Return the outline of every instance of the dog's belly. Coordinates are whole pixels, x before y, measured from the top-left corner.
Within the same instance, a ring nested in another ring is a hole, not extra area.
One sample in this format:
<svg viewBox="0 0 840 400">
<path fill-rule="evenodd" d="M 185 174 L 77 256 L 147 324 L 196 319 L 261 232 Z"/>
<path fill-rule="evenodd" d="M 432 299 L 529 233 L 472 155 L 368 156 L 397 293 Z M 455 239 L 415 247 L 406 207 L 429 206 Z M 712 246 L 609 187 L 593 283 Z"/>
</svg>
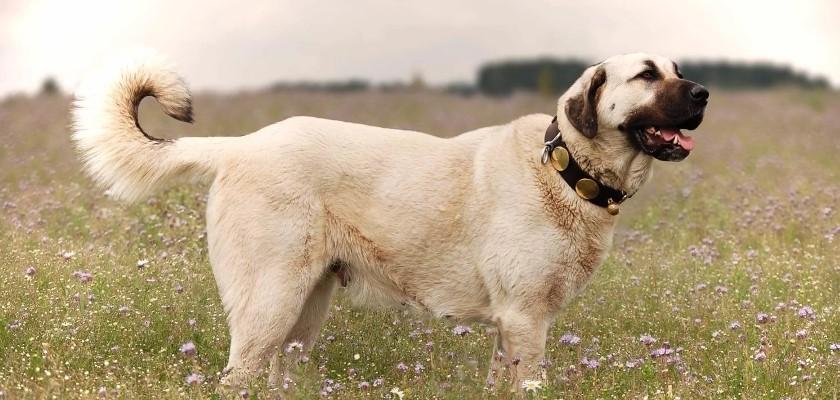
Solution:
<svg viewBox="0 0 840 400">
<path fill-rule="evenodd" d="M 406 266 L 382 265 L 362 265 L 350 266 L 350 278 L 347 288 L 348 293 L 355 305 L 365 307 L 408 307 L 423 313 L 428 313 L 436 317 L 451 318 L 463 321 L 491 321 L 491 316 L 489 295 L 480 278 L 468 273 L 458 273 L 455 266 L 443 267 L 430 262 L 419 265 Z"/>
<path fill-rule="evenodd" d="M 474 247 L 458 222 L 454 220 L 418 229 L 403 228 L 385 231 L 377 228 L 377 219 L 365 220 L 350 220 L 327 212 L 328 235 L 332 244 L 328 249 L 329 257 L 339 260 L 344 269 L 348 293 L 356 305 L 371 306 L 406 306 L 441 317 L 451 317 L 463 320 L 489 320 L 490 298 L 479 268 L 472 254 Z"/>
</svg>

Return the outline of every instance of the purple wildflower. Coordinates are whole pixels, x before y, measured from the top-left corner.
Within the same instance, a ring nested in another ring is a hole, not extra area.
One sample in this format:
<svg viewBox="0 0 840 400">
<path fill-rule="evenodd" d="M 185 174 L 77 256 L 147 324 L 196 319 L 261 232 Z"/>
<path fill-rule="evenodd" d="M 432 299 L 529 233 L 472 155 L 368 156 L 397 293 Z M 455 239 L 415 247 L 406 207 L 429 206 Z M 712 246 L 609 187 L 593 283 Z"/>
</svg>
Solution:
<svg viewBox="0 0 840 400">
<path fill-rule="evenodd" d="M 766 358 L 767 357 L 765 352 L 763 350 L 759 350 L 753 357 L 754 360 L 757 361 L 764 361 Z"/>
<path fill-rule="evenodd" d="M 14 320 L 14 321 L 8 324 L 7 325 L 7 329 L 10 330 L 14 330 L 20 328 L 21 324 L 22 326 L 22 321 L 18 320 Z"/>
<path fill-rule="evenodd" d="M 87 283 L 91 281 L 93 276 L 92 273 L 85 271 L 79 270 L 77 270 L 72 273 L 72 277 L 73 276 L 83 283 Z"/>
<path fill-rule="evenodd" d="M 639 341 L 643 344 L 647 346 L 649 346 L 657 342 L 656 338 L 652 336 L 647 334 L 644 334 L 639 337 Z"/>
<path fill-rule="evenodd" d="M 398 363 L 396 367 L 399 371 L 404 373 L 405 372 L 408 370 L 408 366 L 405 363 L 401 362 L 399 363 Z"/>
<path fill-rule="evenodd" d="M 580 361 L 580 364 L 590 369 L 594 369 L 599 368 L 600 364 L 598 360 L 594 358 L 583 357 Z"/>
<path fill-rule="evenodd" d="M 572 346 L 576 345 L 581 342 L 581 338 L 574 334 L 569 332 L 567 332 L 560 337 L 559 342 L 561 344 Z"/>
<path fill-rule="evenodd" d="M 366 381 L 363 381 L 358 384 L 358 388 L 361 390 L 365 390 L 365 391 L 370 389 L 371 385 L 370 383 Z"/>
<path fill-rule="evenodd" d="M 673 354 L 673 350 L 671 348 L 667 347 L 663 347 L 654 350 L 649 353 L 652 358 L 656 358 L 666 356 Z"/>
<path fill-rule="evenodd" d="M 107 395 L 107 389 L 103 386 L 102 386 L 98 388 L 97 393 L 98 397 L 103 398 L 105 398 Z"/>
<path fill-rule="evenodd" d="M 247 389 L 243 389 L 239 391 L 239 395 L 242 399 L 246 399 L 250 398 L 250 394 L 248 390 Z"/>
<path fill-rule="evenodd" d="M 118 310 L 118 312 L 124 316 L 128 313 L 129 309 L 128 307 L 123 305 Z"/>
<path fill-rule="evenodd" d="M 291 341 L 287 346 L 285 350 L 285 354 L 289 354 L 296 350 L 302 352 L 304 346 L 302 342 L 300 341 Z"/>
<path fill-rule="evenodd" d="M 803 339 L 807 337 L 808 333 L 809 332 L 805 329 L 801 329 L 796 332 L 795 335 L 797 339 Z"/>
<path fill-rule="evenodd" d="M 27 278 L 31 278 L 35 275 L 36 271 L 36 269 L 35 268 L 30 266 L 24 272 Z"/>
<path fill-rule="evenodd" d="M 382 378 L 375 378 L 372 384 L 374 387 L 378 387 L 383 385 L 384 383 L 384 379 Z"/>
<path fill-rule="evenodd" d="M 340 389 L 342 386 L 340 383 L 336 382 L 332 379 L 326 379 L 322 385 L 322 388 L 320 394 L 325 397 L 329 396 Z"/>
<path fill-rule="evenodd" d="M 418 362 L 415 364 L 414 371 L 415 375 L 421 375 L 425 368 L 423 364 Z"/>
<path fill-rule="evenodd" d="M 452 331 L 454 335 L 461 336 L 465 336 L 471 333 L 472 333 L 472 329 L 467 326 L 459 325 L 455 327 L 454 327 Z"/>
<path fill-rule="evenodd" d="M 729 328 L 732 330 L 737 330 L 741 328 L 742 326 L 740 322 L 738 321 L 734 321 L 730 323 Z"/>
<path fill-rule="evenodd" d="M 840 351 L 840 343 L 832 343 L 829 345 L 829 349 L 833 352 L 838 351 Z"/>
<path fill-rule="evenodd" d="M 191 341 L 189 341 L 181 345 L 179 350 L 181 354 L 185 356 L 190 357 L 194 356 L 197 352 L 197 350 L 195 344 Z"/>
<path fill-rule="evenodd" d="M 194 319 L 189 319 L 187 322 L 187 323 L 191 328 L 195 328 L 197 324 L 197 321 Z"/>
<path fill-rule="evenodd" d="M 756 321 L 761 324 L 764 324 L 770 321 L 770 316 L 767 314 L 763 312 L 759 312 L 756 316 Z"/>
<path fill-rule="evenodd" d="M 197 385 L 202 383 L 204 379 L 204 376 L 200 374 L 194 372 L 190 374 L 185 378 L 186 385 Z"/>
<path fill-rule="evenodd" d="M 811 307 L 806 305 L 807 306 L 804 306 L 798 310 L 798 316 L 802 318 L 806 318 L 810 319 L 814 317 L 814 311 Z"/>
</svg>

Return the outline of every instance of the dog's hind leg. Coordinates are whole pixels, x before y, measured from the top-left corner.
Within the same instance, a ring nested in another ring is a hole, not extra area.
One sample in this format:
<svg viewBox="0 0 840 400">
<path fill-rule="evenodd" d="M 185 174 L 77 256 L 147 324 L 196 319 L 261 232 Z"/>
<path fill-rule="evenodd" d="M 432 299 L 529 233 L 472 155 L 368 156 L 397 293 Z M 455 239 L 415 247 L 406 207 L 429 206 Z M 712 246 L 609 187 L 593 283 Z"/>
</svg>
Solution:
<svg viewBox="0 0 840 400">
<path fill-rule="evenodd" d="M 248 384 L 263 371 L 268 362 L 281 346 L 299 319 L 307 300 L 327 271 L 323 231 L 314 214 L 303 204 L 288 204 L 282 209 L 263 203 L 260 197 L 241 192 L 211 193 L 211 198 L 208 204 L 208 238 L 211 262 L 227 317 L 231 338 L 229 359 L 221 383 L 226 386 L 242 386 Z"/>
<path fill-rule="evenodd" d="M 317 340 L 321 327 L 328 316 L 330 303 L 337 285 L 337 278 L 332 272 L 324 274 L 307 299 L 298 319 L 284 341 L 276 356 L 272 357 L 268 381 L 270 387 L 279 387 L 285 382 L 287 378 L 291 379 L 290 370 L 296 366 L 303 356 L 307 356 Z"/>
<path fill-rule="evenodd" d="M 242 282 L 238 284 L 248 289 L 245 293 L 226 293 L 223 297 L 225 305 L 228 310 L 228 320 L 231 338 L 229 360 L 225 369 L 226 374 L 221 383 L 234 386 L 239 386 L 247 384 L 262 371 L 271 356 L 277 353 L 283 342 L 299 319 L 308 296 L 319 279 L 320 273 L 313 277 L 312 271 L 295 271 L 286 265 L 255 275 L 248 283 Z M 308 269 L 315 269 L 315 265 L 308 265 Z M 231 300 L 235 296 L 242 296 L 236 300 Z"/>
</svg>

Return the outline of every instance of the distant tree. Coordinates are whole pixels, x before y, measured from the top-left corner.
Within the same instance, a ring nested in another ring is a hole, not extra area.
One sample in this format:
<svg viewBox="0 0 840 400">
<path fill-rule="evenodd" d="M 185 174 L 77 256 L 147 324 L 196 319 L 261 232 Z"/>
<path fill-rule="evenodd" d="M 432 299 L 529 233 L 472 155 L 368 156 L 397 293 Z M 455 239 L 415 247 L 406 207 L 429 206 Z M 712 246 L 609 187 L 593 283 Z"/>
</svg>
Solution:
<svg viewBox="0 0 840 400">
<path fill-rule="evenodd" d="M 788 85 L 810 88 L 828 88 L 828 81 L 822 77 L 812 77 L 794 70 L 789 66 L 763 62 L 757 63 L 752 63 L 721 61 L 687 61 L 680 64 L 680 68 L 684 76 L 688 79 L 696 81 L 705 85 L 729 88 L 769 88 L 777 86 Z"/>
<path fill-rule="evenodd" d="M 477 86 L 480 92 L 490 95 L 499 96 L 508 95 L 518 90 L 529 91 L 537 91 L 554 94 L 563 90 L 574 82 L 589 64 L 579 60 L 567 60 L 541 59 L 539 60 L 507 61 L 496 62 L 484 65 L 479 70 Z"/>
<path fill-rule="evenodd" d="M 41 85 L 40 92 L 41 95 L 45 95 L 50 96 L 60 94 L 61 90 L 56 80 L 52 77 L 48 77 L 44 79 Z"/>
<path fill-rule="evenodd" d="M 415 73 L 413 77 L 409 86 L 412 90 L 421 90 L 426 88 L 426 84 L 425 81 L 420 73 Z"/>
<path fill-rule="evenodd" d="M 554 83 L 554 75 L 551 69 L 548 65 L 543 65 L 540 70 L 539 74 L 537 78 L 537 91 L 541 94 L 546 96 L 550 96 L 556 94 L 557 89 Z"/>
</svg>

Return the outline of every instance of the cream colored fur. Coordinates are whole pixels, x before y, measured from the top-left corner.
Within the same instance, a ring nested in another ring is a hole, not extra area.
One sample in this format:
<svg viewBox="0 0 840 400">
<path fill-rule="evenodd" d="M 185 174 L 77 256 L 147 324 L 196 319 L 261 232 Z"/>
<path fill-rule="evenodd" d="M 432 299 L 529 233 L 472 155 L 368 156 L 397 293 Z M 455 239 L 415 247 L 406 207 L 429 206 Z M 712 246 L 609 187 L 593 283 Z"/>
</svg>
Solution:
<svg viewBox="0 0 840 400">
<path fill-rule="evenodd" d="M 242 137 L 186 138 L 160 142 L 145 136 L 136 124 L 136 105 L 144 95 L 154 95 L 168 114 L 189 121 L 189 94 L 183 82 L 168 66 L 149 58 L 120 65 L 80 92 L 74 113 L 74 138 L 89 173 L 119 199 L 136 200 L 176 178 L 213 179 L 207 210 L 209 255 L 231 331 L 227 384 L 244 384 L 272 359 L 271 384 L 282 381 L 290 357 L 277 358 L 291 342 L 302 341 L 307 352 L 315 341 L 339 279 L 328 267 L 336 261 L 344 262 L 351 280 L 347 290 L 357 302 L 372 305 L 405 305 L 440 316 L 495 325 L 499 332 L 496 351 L 504 352 L 505 358 L 493 357 L 492 372 L 509 366 L 515 382 L 524 377 L 539 377 L 547 333 L 562 305 L 582 289 L 607 255 L 617 218 L 581 199 L 547 166 L 540 163 L 544 134 L 552 115 L 538 114 L 444 139 L 426 134 L 308 117 L 293 117 Z M 566 99 L 580 92 L 595 70 L 591 67 L 559 100 L 557 113 L 563 138 L 580 164 L 601 181 L 633 194 L 649 176 L 652 158 L 640 152 L 616 126 L 635 108 L 651 102 L 654 96 L 640 84 L 626 81 L 640 70 L 642 59 L 652 59 L 666 72 L 671 62 L 660 57 L 636 54 L 611 58 L 601 63 L 608 76 L 599 104 L 599 133 L 589 140 L 572 128 L 563 112 Z"/>
</svg>

